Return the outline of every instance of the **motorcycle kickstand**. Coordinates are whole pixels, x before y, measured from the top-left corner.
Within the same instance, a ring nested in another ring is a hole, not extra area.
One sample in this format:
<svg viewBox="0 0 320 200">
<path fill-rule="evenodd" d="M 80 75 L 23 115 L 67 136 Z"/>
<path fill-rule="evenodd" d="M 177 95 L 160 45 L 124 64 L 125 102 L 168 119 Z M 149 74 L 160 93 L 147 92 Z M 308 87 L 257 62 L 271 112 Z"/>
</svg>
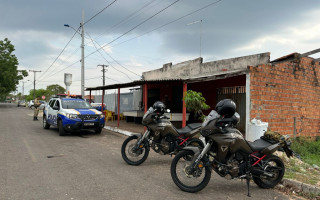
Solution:
<svg viewBox="0 0 320 200">
<path fill-rule="evenodd" d="M 250 197 L 251 197 L 250 192 L 250 184 L 251 176 L 249 175 L 248 174 L 246 178 L 247 186 L 248 193 L 247 196 Z"/>
</svg>

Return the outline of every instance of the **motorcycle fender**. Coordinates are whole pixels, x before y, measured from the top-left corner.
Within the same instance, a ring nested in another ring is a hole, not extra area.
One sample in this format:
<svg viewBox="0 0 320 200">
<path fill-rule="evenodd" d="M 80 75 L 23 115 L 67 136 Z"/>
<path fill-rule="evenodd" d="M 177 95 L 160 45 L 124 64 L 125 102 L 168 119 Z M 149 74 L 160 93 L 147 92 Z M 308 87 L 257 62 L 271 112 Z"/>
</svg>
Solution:
<svg viewBox="0 0 320 200">
<path fill-rule="evenodd" d="M 272 154 L 276 151 L 281 147 L 279 143 L 272 145 L 262 150 L 261 153 L 265 155 L 271 155 Z"/>
<path fill-rule="evenodd" d="M 186 146 L 188 147 L 184 147 L 183 150 L 189 150 L 195 153 L 193 154 L 197 157 L 200 153 L 200 151 L 198 147 L 192 146 Z"/>
</svg>

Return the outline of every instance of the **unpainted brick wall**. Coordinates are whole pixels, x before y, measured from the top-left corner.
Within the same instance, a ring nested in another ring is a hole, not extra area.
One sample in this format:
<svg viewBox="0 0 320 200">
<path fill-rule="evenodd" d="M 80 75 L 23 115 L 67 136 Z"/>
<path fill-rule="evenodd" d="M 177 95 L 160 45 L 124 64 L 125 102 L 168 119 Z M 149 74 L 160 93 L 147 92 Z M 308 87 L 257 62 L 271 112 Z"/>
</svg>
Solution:
<svg viewBox="0 0 320 200">
<path fill-rule="evenodd" d="M 292 136 L 294 133 L 294 117 L 296 117 L 296 136 L 312 136 L 310 137 L 320 136 L 320 66 L 319 62 L 313 62 L 313 58 L 304 57 L 304 58 L 281 62 L 276 64 L 262 65 L 253 67 L 249 67 L 250 75 L 250 96 L 251 106 L 250 119 L 257 118 L 269 123 L 269 128 L 282 134 L 287 134 Z"/>
</svg>

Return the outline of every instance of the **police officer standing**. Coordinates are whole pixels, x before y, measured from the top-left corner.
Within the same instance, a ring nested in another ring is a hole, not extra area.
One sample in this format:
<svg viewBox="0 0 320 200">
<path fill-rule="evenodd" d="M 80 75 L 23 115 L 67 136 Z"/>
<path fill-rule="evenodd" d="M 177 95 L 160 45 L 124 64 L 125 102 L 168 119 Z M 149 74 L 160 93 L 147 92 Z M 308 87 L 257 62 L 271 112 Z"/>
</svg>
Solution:
<svg viewBox="0 0 320 200">
<path fill-rule="evenodd" d="M 38 116 L 40 104 L 39 97 L 36 97 L 34 101 L 34 117 L 33 121 L 35 121 L 39 119 L 37 118 Z"/>
</svg>

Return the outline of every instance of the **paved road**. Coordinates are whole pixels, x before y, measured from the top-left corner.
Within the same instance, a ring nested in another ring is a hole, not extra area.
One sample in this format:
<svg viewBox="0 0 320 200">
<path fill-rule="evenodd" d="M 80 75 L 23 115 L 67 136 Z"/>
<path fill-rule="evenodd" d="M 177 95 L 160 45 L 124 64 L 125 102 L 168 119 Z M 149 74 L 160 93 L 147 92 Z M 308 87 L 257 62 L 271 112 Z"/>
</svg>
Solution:
<svg viewBox="0 0 320 200">
<path fill-rule="evenodd" d="M 14 200 L 29 199 L 41 200 L 48 199 L 60 199 L 64 200 L 81 199 L 85 200 L 106 199 L 137 199 L 141 200 L 148 199 L 229 199 L 290 199 L 276 190 L 262 190 L 252 183 L 252 198 L 246 197 L 246 183 L 238 180 L 228 181 L 214 174 L 208 186 L 200 192 L 193 194 L 182 192 L 172 181 L 169 170 L 171 160 L 171 156 L 162 156 L 152 152 L 146 162 L 137 167 L 128 165 L 121 159 L 120 148 L 125 136 L 103 130 L 101 135 L 86 132 L 81 135 L 73 135 L 60 137 L 56 128 L 46 130 L 42 128 L 41 116 L 39 121 L 32 121 L 32 109 L 17 107 L 13 104 L 0 104 L 0 199 L 10 199 Z M 50 158 L 46 156 L 59 156 Z"/>
</svg>

